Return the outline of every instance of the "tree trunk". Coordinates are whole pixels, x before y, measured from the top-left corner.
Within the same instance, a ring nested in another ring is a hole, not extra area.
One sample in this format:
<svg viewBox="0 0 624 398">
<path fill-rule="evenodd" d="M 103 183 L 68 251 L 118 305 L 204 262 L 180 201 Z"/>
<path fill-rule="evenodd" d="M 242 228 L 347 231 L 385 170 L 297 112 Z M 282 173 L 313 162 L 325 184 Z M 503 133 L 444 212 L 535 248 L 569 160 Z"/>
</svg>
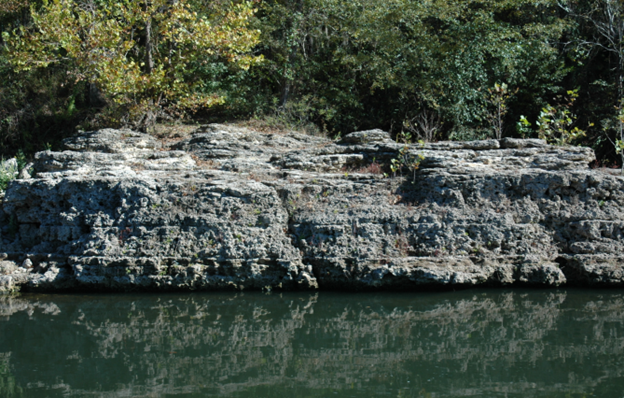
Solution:
<svg viewBox="0 0 624 398">
<path fill-rule="evenodd" d="M 290 19 L 290 38 L 286 38 L 287 42 L 292 39 L 294 41 L 290 43 L 289 54 L 287 64 L 285 67 L 285 74 L 279 106 L 282 110 L 285 108 L 290 96 L 292 89 L 294 77 L 293 76 L 293 72 L 294 66 L 297 60 L 297 40 L 293 39 L 299 35 L 300 24 L 296 16 L 292 15 Z M 299 14 L 302 12 L 303 4 L 303 0 L 297 0 L 293 10 L 293 14 Z"/>
<path fill-rule="evenodd" d="M 149 14 L 149 2 L 145 2 L 145 10 L 147 14 L 148 12 L 145 28 L 146 32 L 145 33 L 145 43 L 146 53 L 145 57 L 146 73 L 151 74 L 154 68 L 153 55 L 152 30 L 152 21 L 151 14 Z"/>
<path fill-rule="evenodd" d="M 283 86 L 280 100 L 279 104 L 279 108 L 281 109 L 285 108 L 286 105 L 289 98 L 290 92 L 291 79 L 287 78 L 286 78 Z"/>
<path fill-rule="evenodd" d="M 99 108 L 104 108 L 107 104 L 106 100 L 104 96 L 95 83 L 89 81 L 88 85 L 89 103 L 90 107 Z"/>
</svg>

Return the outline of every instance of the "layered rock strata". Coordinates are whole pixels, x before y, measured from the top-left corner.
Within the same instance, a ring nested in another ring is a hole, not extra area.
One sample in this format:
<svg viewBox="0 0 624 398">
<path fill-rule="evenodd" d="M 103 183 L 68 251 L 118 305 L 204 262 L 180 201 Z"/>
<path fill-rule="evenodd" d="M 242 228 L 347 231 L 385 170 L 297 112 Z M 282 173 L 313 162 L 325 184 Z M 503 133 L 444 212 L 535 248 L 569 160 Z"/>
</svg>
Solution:
<svg viewBox="0 0 624 398">
<path fill-rule="evenodd" d="M 381 130 L 351 133 L 338 142 L 299 134 L 270 134 L 224 125 L 207 125 L 177 142 L 164 144 L 150 136 L 127 130 L 99 130 L 66 140 L 64 152 L 38 152 L 31 177 L 23 174 L 9 185 L 1 207 L 0 287 L 1 291 L 79 289 L 119 290 L 198 289 L 411 289 L 520 284 L 555 286 L 567 284 L 590 286 L 619 286 L 623 284 L 624 177 L 587 167 L 595 156 L 589 148 L 548 146 L 542 141 L 511 139 L 405 145 L 394 142 Z M 409 161 L 422 159 L 418 171 L 386 176 L 381 168 L 402 156 Z"/>
</svg>

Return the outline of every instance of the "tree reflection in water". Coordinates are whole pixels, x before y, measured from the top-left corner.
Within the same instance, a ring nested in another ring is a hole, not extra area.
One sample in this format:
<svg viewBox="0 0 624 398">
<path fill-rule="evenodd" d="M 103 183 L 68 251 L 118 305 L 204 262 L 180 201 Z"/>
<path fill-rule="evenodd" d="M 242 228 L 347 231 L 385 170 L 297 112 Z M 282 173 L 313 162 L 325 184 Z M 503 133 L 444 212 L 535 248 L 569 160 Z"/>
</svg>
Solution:
<svg viewBox="0 0 624 398">
<path fill-rule="evenodd" d="M 284 294 L 238 293 L 146 295 L 26 295 L 0 298 L 0 396 L 154 396 L 173 395 L 196 396 L 369 396 L 373 395 L 450 397 L 471 396 L 538 397 L 617 396 L 624 388 L 624 295 L 616 291 L 562 290 L 472 290 L 460 292 L 383 294 L 293 293 Z"/>
</svg>

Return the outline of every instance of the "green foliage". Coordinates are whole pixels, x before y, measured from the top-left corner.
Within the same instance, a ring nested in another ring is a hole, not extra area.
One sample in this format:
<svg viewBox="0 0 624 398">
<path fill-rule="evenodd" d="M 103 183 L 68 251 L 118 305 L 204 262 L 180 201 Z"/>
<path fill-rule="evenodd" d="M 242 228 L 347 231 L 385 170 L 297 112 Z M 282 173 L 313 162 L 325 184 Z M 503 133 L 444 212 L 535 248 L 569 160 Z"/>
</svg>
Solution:
<svg viewBox="0 0 624 398">
<path fill-rule="evenodd" d="M 624 100 L 623 98 L 615 108 L 617 112 L 615 118 L 611 118 L 603 121 L 603 131 L 608 139 L 611 143 L 614 149 L 616 154 L 620 156 L 620 160 L 624 165 Z M 610 135 L 610 131 L 614 131 L 615 138 L 613 140 Z M 624 174 L 624 167 L 622 167 L 622 174 Z"/>
<path fill-rule="evenodd" d="M 416 172 L 419 168 L 420 164 L 425 157 L 421 154 L 415 154 L 411 151 L 407 145 L 404 145 L 398 152 L 396 157 L 392 159 L 391 158 L 390 169 L 394 176 L 396 177 L 397 172 L 402 175 L 402 172 L 405 171 L 412 174 L 413 182 L 415 182 L 416 176 Z M 422 145 L 425 143 L 421 142 L 419 143 Z"/>
<path fill-rule="evenodd" d="M 576 116 L 571 110 L 578 96 L 578 90 L 569 90 L 566 97 L 558 96 L 557 99 L 560 103 L 557 107 L 547 104 L 542 110 L 537 122 L 539 137 L 552 144 L 559 145 L 568 145 L 586 135 L 584 131 L 574 125 L 576 122 Z"/>
<path fill-rule="evenodd" d="M 517 90 L 514 92 L 509 92 L 507 84 L 503 83 L 501 84 L 495 83 L 494 87 L 487 90 L 489 95 L 486 99 L 489 105 L 488 109 L 487 118 L 491 125 L 494 133 L 494 138 L 501 139 L 503 134 L 504 122 L 504 118 L 508 111 L 508 107 L 507 104 L 510 98 Z"/>
<path fill-rule="evenodd" d="M 0 3 L 0 32 L 22 25 L 28 21 L 28 9 L 39 4 L 41 0 L 2 0 Z M 1 38 L 0 39 L 0 43 L 2 43 Z"/>
<path fill-rule="evenodd" d="M 579 87 L 579 104 L 576 108 L 576 113 L 583 125 L 592 120 L 603 120 L 603 129 L 588 129 L 584 143 L 592 146 L 596 151 L 597 156 L 602 163 L 615 160 L 617 154 L 614 145 L 618 129 L 609 127 L 605 129 L 605 125 L 617 124 L 617 115 L 613 115 L 613 109 L 619 107 L 619 102 L 624 93 L 624 8 L 621 1 L 595 0 L 561 0 L 560 4 L 568 19 L 574 23 L 568 34 L 568 42 L 566 46 L 569 64 L 574 68 L 568 79 L 568 87 Z"/>
<path fill-rule="evenodd" d="M 5 157 L 13 157 L 18 149 L 22 149 L 26 154 L 43 149 L 46 142 L 56 144 L 63 137 L 73 132 L 78 124 L 91 116 L 93 112 L 88 110 L 88 99 L 86 95 L 86 86 L 82 83 L 74 83 L 64 72 L 61 68 L 51 67 L 44 70 L 35 70 L 23 73 L 14 73 L 0 51 L 0 74 L 3 78 L 0 88 L 0 154 Z M 73 107 L 69 107 L 71 101 L 73 101 Z"/>
<path fill-rule="evenodd" d="M 442 139 L 472 140 L 513 135 L 529 138 L 539 135 L 557 144 L 580 143 L 593 146 L 601 157 L 623 160 L 617 152 L 624 146 L 613 107 L 624 95 L 624 31 L 608 27 L 624 26 L 624 9 L 619 2 L 600 0 L 461 0 L 439 1 L 392 0 L 275 0 L 251 1 L 150 0 L 146 2 L 100 0 L 0 1 L 0 30 L 4 31 L 0 56 L 0 153 L 11 158 L 20 147 L 28 154 L 49 144 L 56 148 L 60 139 L 79 128 L 88 129 L 126 125 L 147 130 L 157 118 L 172 119 L 191 116 L 216 121 L 243 119 L 267 129 L 294 130 L 335 135 L 368 128 L 380 128 L 429 142 Z M 576 89 L 573 101 L 560 97 L 548 103 L 554 94 Z M 591 128 L 590 120 L 607 120 L 611 127 L 604 129 Z M 576 126 L 590 126 L 583 131 Z"/>
<path fill-rule="evenodd" d="M 7 189 L 9 182 L 15 179 L 15 174 L 16 170 L 0 168 L 0 191 L 4 192 Z"/>
<path fill-rule="evenodd" d="M 5 192 L 10 182 L 16 178 L 18 171 L 17 167 L 13 167 L 10 165 L 4 164 L 0 159 L 0 191 Z"/>
<path fill-rule="evenodd" d="M 531 135 L 533 130 L 531 128 L 532 125 L 524 115 L 521 115 L 519 119 L 516 123 L 516 131 L 519 136 L 523 138 L 527 138 Z"/>
<path fill-rule="evenodd" d="M 117 121 L 145 127 L 153 123 L 161 110 L 170 116 L 178 116 L 185 112 L 213 106 L 224 102 L 223 96 L 209 90 L 204 81 L 197 78 L 197 71 L 211 59 L 220 59 L 245 70 L 260 59 L 249 54 L 250 49 L 257 43 L 259 32 L 248 28 L 248 20 L 255 13 L 250 2 L 240 2 L 214 15 L 199 15 L 188 0 L 172 2 L 164 0 L 137 2 L 126 0 L 116 2 L 102 1 L 89 7 L 75 0 L 55 0 L 51 2 L 45 1 L 41 11 L 31 10 L 33 26 L 20 28 L 12 33 L 4 32 L 3 37 L 8 49 L 8 60 L 15 70 L 23 72 L 58 65 L 66 69 L 70 78 L 76 82 L 83 81 L 96 86 L 105 96 L 111 106 L 124 111 Z M 71 101 L 66 109 L 69 116 L 76 110 Z"/>
<path fill-rule="evenodd" d="M 27 166 L 27 161 L 26 156 L 23 151 L 24 150 L 19 149 L 17 152 L 16 156 L 17 166 L 18 170 L 20 171 L 25 168 L 26 164 Z"/>
<path fill-rule="evenodd" d="M 407 130 L 423 139 L 444 138 L 449 132 L 464 129 L 482 130 L 489 126 L 488 89 L 501 80 L 519 89 L 519 95 L 513 99 L 532 111 L 541 108 L 541 99 L 558 85 L 565 73 L 556 44 L 568 25 L 558 15 L 556 1 L 476 1 L 421 2 L 405 0 L 343 2 L 338 0 L 270 0 L 262 3 L 258 16 L 259 27 L 262 31 L 260 49 L 267 61 L 250 71 L 255 83 L 263 89 L 254 94 L 265 107 L 254 110 L 260 113 L 268 111 L 266 105 L 274 103 L 280 109 L 290 101 L 305 98 L 308 105 L 307 118 L 331 133 L 376 127 L 397 131 Z"/>
<path fill-rule="evenodd" d="M 398 133 L 396 137 L 397 142 L 401 142 L 407 144 L 411 143 L 413 138 L 411 132 L 407 131 L 403 131 L 399 133 Z"/>
<path fill-rule="evenodd" d="M 20 148 L 17 152 L 15 159 L 15 165 L 5 161 L 0 157 L 0 191 L 6 191 L 7 188 L 10 181 L 14 180 L 18 175 L 21 170 L 24 169 L 27 164 L 27 160 L 24 153 Z"/>
</svg>

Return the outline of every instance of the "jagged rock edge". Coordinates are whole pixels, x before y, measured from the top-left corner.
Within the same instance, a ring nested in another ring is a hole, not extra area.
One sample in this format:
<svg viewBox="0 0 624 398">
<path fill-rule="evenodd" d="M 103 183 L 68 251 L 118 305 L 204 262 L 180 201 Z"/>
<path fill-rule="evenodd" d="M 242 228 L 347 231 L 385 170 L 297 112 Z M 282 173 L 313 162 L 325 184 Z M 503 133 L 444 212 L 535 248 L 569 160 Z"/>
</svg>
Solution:
<svg viewBox="0 0 624 398">
<path fill-rule="evenodd" d="M 622 259 L 613 248 L 621 244 L 621 233 L 597 243 L 602 226 L 591 226 L 591 219 L 580 222 L 581 230 L 590 240 L 579 240 L 571 245 L 573 251 L 551 253 L 545 257 L 524 248 L 525 253 L 488 253 L 462 254 L 453 246 L 454 253 L 431 251 L 410 257 L 408 248 L 400 255 L 393 255 L 392 247 L 381 255 L 363 254 L 356 248 L 356 255 L 322 255 L 299 237 L 301 226 L 323 227 L 319 220 L 289 211 L 288 195 L 282 195 L 300 180 L 306 180 L 299 192 L 316 189 L 317 178 L 326 180 L 325 190 L 346 181 L 347 191 L 355 189 L 360 181 L 380 186 L 389 182 L 375 176 L 354 174 L 343 179 L 337 172 L 346 167 L 363 166 L 374 159 L 385 160 L 400 148 L 381 130 L 352 133 L 338 143 L 294 134 L 278 137 L 226 126 L 210 125 L 202 128 L 190 138 L 165 149 L 151 137 L 128 131 L 107 130 L 87 133 L 66 141 L 66 147 L 83 152 L 44 152 L 37 155 L 35 181 L 18 180 L 10 186 L 0 217 L 6 230 L 16 213 L 10 211 L 26 203 L 14 197 L 19 189 L 35 182 L 68 182 L 95 173 L 100 182 L 117 179 L 118 185 L 136 178 L 142 182 L 156 180 L 168 172 L 202 175 L 188 151 L 201 161 L 218 161 L 218 169 L 210 177 L 245 173 L 249 176 L 263 164 L 269 176 L 282 175 L 277 183 L 258 179 L 262 185 L 273 190 L 281 199 L 276 213 L 287 213 L 284 236 L 301 256 L 290 253 L 288 259 L 271 256 L 268 263 L 257 258 L 259 266 L 280 264 L 283 278 L 254 276 L 257 280 L 246 284 L 248 275 L 223 276 L 221 285 L 195 285 L 187 280 L 196 272 L 191 257 L 150 256 L 146 259 L 159 258 L 166 262 L 166 272 L 171 273 L 174 266 L 182 269 L 168 284 L 153 284 L 155 275 L 132 274 L 141 256 L 111 258 L 107 266 L 96 263 L 95 271 L 104 273 L 91 284 L 80 280 L 81 262 L 93 261 L 85 252 L 66 256 L 66 265 L 50 258 L 62 256 L 54 251 L 38 253 L 28 250 L 28 230 L 42 229 L 42 224 L 19 221 L 19 240 L 8 244 L 3 231 L 3 251 L 8 252 L 0 267 L 0 290 L 13 291 L 20 287 L 31 290 L 90 289 L 114 290 L 169 289 L 184 290 L 226 288 L 273 288 L 394 289 L 453 288 L 486 285 L 522 284 L 552 286 L 571 284 L 586 286 L 622 286 Z M 477 179 L 499 169 L 512 166 L 521 169 L 529 183 L 531 178 L 572 179 L 582 180 L 607 178 L 615 196 L 622 191 L 622 178 L 587 170 L 587 163 L 593 159 L 593 152 L 586 148 L 553 148 L 538 140 L 503 139 L 472 142 L 437 143 L 410 147 L 410 151 L 426 153 L 419 179 L 426 183 L 442 176 L 457 180 L 471 176 Z M 429 203 L 452 212 L 466 205 L 466 193 L 436 187 L 423 195 L 437 193 L 439 197 Z M 129 271 L 127 276 L 105 274 L 108 265 Z M 402 194 L 400 183 L 392 179 L 388 192 Z M 117 223 L 117 233 L 122 241 L 124 223 Z M 354 221 L 352 235 L 359 239 L 357 228 Z M 395 202 L 372 210 L 391 208 Z M 406 240 L 418 241 L 413 232 Z M 154 272 L 162 273 L 159 266 L 152 266 Z M 615 199 L 617 214 L 622 205 Z M 225 257 L 231 262 L 241 260 L 234 257 Z M 612 216 L 608 222 L 616 222 L 618 217 Z M 133 163 L 143 170 L 132 170 Z M 337 243 L 332 249 L 345 248 Z M 248 263 L 237 267 L 254 267 Z M 203 170 L 203 177 L 212 174 Z M 95 146 L 99 152 L 89 152 Z M 595 256 L 596 247 L 602 252 Z M 26 190 L 26 197 L 34 192 Z M 397 238 L 397 249 L 402 250 Z M 253 142 L 253 146 L 240 143 Z"/>
</svg>

